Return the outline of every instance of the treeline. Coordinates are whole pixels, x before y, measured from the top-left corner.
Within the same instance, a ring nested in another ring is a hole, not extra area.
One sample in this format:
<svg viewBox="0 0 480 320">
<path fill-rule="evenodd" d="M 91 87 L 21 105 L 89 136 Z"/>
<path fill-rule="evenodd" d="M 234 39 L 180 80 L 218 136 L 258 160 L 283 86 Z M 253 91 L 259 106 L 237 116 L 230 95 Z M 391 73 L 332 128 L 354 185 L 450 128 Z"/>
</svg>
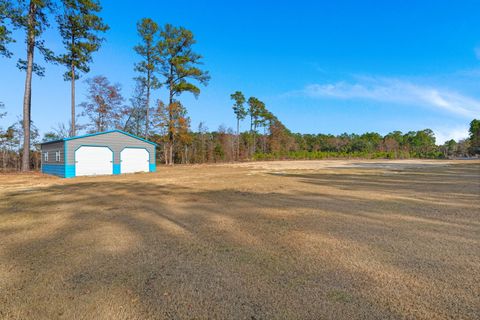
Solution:
<svg viewBox="0 0 480 320">
<path fill-rule="evenodd" d="M 310 134 L 292 133 L 256 98 L 250 100 L 245 109 L 241 109 L 244 115 L 238 123 L 247 118 L 252 129 L 241 133 L 223 126 L 212 132 L 202 122 L 195 130 L 191 130 L 189 120 L 186 116 L 183 128 L 175 136 L 175 142 L 172 155 L 174 163 L 190 164 L 258 160 L 302 160 L 348 158 L 356 158 L 371 159 L 446 158 L 468 157 L 480 153 L 480 120 L 473 120 L 470 124 L 470 137 L 459 141 L 450 140 L 441 145 L 436 145 L 433 131 L 429 129 L 404 133 L 395 131 L 383 136 L 377 133 L 330 135 L 332 134 Z M 9 169 L 19 170 L 21 165 L 21 149 L 19 144 L 23 134 L 23 127 L 20 120 L 4 130 L 0 127 L 0 163 L 3 170 Z M 137 135 L 143 132 L 142 122 L 133 121 L 131 115 L 120 112 L 119 114 L 110 113 L 97 123 L 108 124 L 104 129 L 118 128 Z M 153 127 L 154 123 L 164 123 L 163 120 L 155 120 L 150 122 L 150 139 L 160 144 L 157 154 L 157 161 L 167 163 L 170 155 L 167 143 L 169 134 L 161 127 Z M 60 124 L 41 138 L 36 127 L 32 125 L 32 140 L 34 144 L 68 136 L 69 131 L 67 126 Z M 40 161 L 38 149 L 34 148 L 30 156 L 31 167 L 38 168 Z M 154 111 L 151 117 L 155 118 L 164 113 Z M 92 122 L 89 127 L 98 130 L 91 125 L 99 125 Z M 0 117 L 6 114 L 0 111 Z M 238 104 L 234 108 L 238 111 Z"/>
<path fill-rule="evenodd" d="M 176 146 L 174 159 L 176 163 L 212 163 L 236 161 L 261 160 L 306 160 L 348 158 L 377 159 L 375 158 L 391 159 L 427 158 L 432 159 L 461 158 L 480 154 L 479 120 L 472 120 L 470 131 L 470 138 L 457 141 L 451 140 L 442 145 L 436 145 L 433 132 L 429 129 L 404 133 L 395 131 L 384 136 L 377 133 L 330 135 L 332 134 L 309 134 L 291 133 L 280 123 L 271 123 L 267 128 L 265 133 L 242 132 L 238 135 L 230 128 L 221 127 L 215 131 L 210 131 L 202 124 L 193 132 L 186 133 L 184 140 Z M 159 152 L 159 161 L 163 161 L 163 156 Z"/>
<path fill-rule="evenodd" d="M 21 170 L 23 150 L 21 147 L 24 134 L 22 120 L 19 120 L 14 123 L 6 128 L 5 128 L 0 125 L 0 171 L 16 170 L 15 171 Z M 35 125 L 32 124 L 31 129 L 31 139 L 33 144 L 33 148 L 29 155 L 29 163 L 32 168 L 39 169 L 41 157 L 38 148 L 38 143 L 41 141 L 39 132 Z M 0 103 L 0 120 L 6 116 L 6 112 L 4 111 L 4 107 L 2 103 Z"/>
</svg>

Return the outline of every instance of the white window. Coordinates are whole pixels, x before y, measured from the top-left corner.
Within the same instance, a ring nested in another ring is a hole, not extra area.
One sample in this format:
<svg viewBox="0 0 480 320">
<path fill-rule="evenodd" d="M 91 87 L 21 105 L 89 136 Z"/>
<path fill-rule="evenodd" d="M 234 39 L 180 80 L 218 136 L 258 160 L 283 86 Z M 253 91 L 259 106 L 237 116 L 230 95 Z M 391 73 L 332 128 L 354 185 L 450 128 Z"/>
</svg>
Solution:
<svg viewBox="0 0 480 320">
<path fill-rule="evenodd" d="M 60 162 L 60 151 L 56 151 L 55 155 L 56 161 L 56 162 Z"/>
<path fill-rule="evenodd" d="M 44 161 L 47 162 L 48 162 L 48 152 L 45 152 L 44 155 Z"/>
</svg>

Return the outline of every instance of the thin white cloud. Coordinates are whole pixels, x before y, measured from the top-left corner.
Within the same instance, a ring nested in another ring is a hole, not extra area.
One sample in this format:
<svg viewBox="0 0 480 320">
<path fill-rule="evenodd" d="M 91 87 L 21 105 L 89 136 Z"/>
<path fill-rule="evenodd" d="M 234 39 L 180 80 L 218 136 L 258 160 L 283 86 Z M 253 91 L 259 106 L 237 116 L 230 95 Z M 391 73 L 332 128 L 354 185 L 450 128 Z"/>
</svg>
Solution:
<svg viewBox="0 0 480 320">
<path fill-rule="evenodd" d="M 309 97 L 316 98 L 357 99 L 363 99 L 400 104 L 435 108 L 468 118 L 477 117 L 480 113 L 480 101 L 474 98 L 466 96 L 451 90 L 420 85 L 398 79 L 386 78 L 368 78 L 364 77 L 359 79 L 357 83 L 339 82 L 327 84 L 315 84 L 309 85 L 300 93 Z"/>
<path fill-rule="evenodd" d="M 467 138 L 469 134 L 468 131 L 468 127 L 466 126 L 459 126 L 461 127 L 447 128 L 434 128 L 433 130 L 435 134 L 437 146 L 443 144 L 447 141 L 453 139 L 456 141 Z"/>
</svg>

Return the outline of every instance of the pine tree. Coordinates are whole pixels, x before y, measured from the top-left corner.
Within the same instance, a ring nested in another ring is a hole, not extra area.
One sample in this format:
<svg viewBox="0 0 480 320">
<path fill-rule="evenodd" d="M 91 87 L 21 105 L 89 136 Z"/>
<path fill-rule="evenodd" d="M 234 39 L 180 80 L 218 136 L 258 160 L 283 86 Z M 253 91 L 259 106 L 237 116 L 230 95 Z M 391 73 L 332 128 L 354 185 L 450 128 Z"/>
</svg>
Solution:
<svg viewBox="0 0 480 320">
<path fill-rule="evenodd" d="M 11 27 L 12 29 L 12 23 L 7 22 L 8 19 L 14 17 L 17 12 L 15 12 L 15 9 L 11 0 L 0 0 L 0 56 L 3 56 L 9 58 L 12 56 L 12 52 L 7 48 L 7 45 L 15 41 L 11 36 L 12 32 Z"/>
<path fill-rule="evenodd" d="M 144 85 L 141 81 L 137 81 L 132 97 L 129 99 L 130 103 L 128 107 L 127 114 L 127 118 L 123 130 L 131 133 L 138 136 L 142 135 L 145 127 L 146 113 L 146 89 Z"/>
<path fill-rule="evenodd" d="M 141 56 L 143 60 L 135 64 L 135 70 L 141 74 L 136 79 L 141 82 L 146 91 L 145 122 L 145 138 L 148 138 L 149 132 L 149 125 L 150 121 L 149 117 L 150 109 L 150 100 L 151 90 L 160 88 L 160 84 L 155 74 L 158 70 L 159 58 L 157 42 L 158 41 L 157 36 L 159 29 L 158 25 L 151 19 L 145 18 L 137 23 L 137 31 L 142 43 L 134 47 L 135 52 Z"/>
<path fill-rule="evenodd" d="M 254 154 L 256 150 L 256 138 L 257 126 L 262 123 L 261 122 L 261 116 L 265 109 L 265 104 L 261 101 L 258 99 L 254 97 L 250 97 L 248 100 L 249 109 L 248 112 L 250 116 L 250 133 L 253 137 L 252 154 Z"/>
<path fill-rule="evenodd" d="M 206 85 L 210 78 L 207 71 L 203 71 L 197 66 L 201 64 L 202 56 L 194 52 L 192 47 L 196 42 L 192 32 L 182 27 L 177 28 L 167 23 L 160 33 L 160 41 L 158 44 L 160 59 L 160 73 L 164 79 L 163 83 L 167 88 L 169 93 L 168 108 L 169 126 L 173 127 L 174 120 L 177 116 L 176 114 L 180 109 L 175 98 L 185 92 L 192 92 L 197 98 L 200 93 L 200 90 L 197 85 L 191 82 L 192 80 L 200 84 Z M 168 156 L 167 163 L 173 166 L 174 130 L 170 127 L 167 148 L 168 146 Z"/>
<path fill-rule="evenodd" d="M 100 4 L 94 0 L 62 0 L 63 9 L 63 13 L 57 16 L 58 27 L 63 40 L 64 46 L 67 52 L 57 57 L 56 61 L 67 67 L 67 71 L 64 75 L 64 81 L 71 81 L 71 121 L 70 136 L 75 136 L 76 132 L 76 126 L 75 122 L 76 118 L 75 105 L 75 80 L 79 79 L 80 73 L 88 73 L 90 70 L 89 65 L 92 61 L 92 53 L 98 51 L 104 39 L 99 36 L 99 33 L 106 32 L 109 27 L 103 23 L 102 18 L 97 15 L 101 10 Z"/>
<path fill-rule="evenodd" d="M 17 66 L 20 70 L 26 70 L 26 75 L 23 106 L 23 146 L 22 163 L 21 167 L 22 171 L 30 171 L 30 155 L 31 135 L 30 131 L 31 123 L 31 99 L 32 77 L 33 73 L 43 77 L 45 69 L 34 62 L 34 54 L 36 48 L 43 55 L 46 61 L 52 61 L 54 58 L 52 51 L 48 49 L 40 38 L 42 34 L 49 25 L 46 12 L 53 11 L 53 2 L 49 0 L 31 0 L 27 2 L 26 0 L 18 0 L 18 7 L 11 11 L 11 18 L 14 23 L 14 25 L 24 30 L 26 35 L 26 50 L 27 60 L 19 59 Z"/>
<path fill-rule="evenodd" d="M 242 92 L 238 91 L 234 92 L 236 93 L 231 94 L 231 99 L 235 101 L 234 102 L 233 109 L 236 116 L 237 122 L 237 129 L 236 133 L 237 137 L 237 142 L 236 157 L 238 161 L 239 155 L 239 150 L 240 146 L 239 137 L 239 129 L 240 121 L 246 118 L 247 112 L 244 105 L 246 101 L 246 100 Z"/>
<path fill-rule="evenodd" d="M 469 138 L 470 146 L 469 150 L 472 155 L 480 154 L 480 120 L 476 119 L 473 119 L 470 124 L 469 133 Z"/>
</svg>

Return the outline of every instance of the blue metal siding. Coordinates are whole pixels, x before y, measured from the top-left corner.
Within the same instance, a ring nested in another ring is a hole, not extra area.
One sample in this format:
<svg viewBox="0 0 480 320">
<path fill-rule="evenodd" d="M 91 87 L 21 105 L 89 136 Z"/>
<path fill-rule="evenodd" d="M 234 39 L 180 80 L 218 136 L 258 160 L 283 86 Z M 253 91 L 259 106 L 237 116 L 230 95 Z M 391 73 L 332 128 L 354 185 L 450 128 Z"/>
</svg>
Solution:
<svg viewBox="0 0 480 320">
<path fill-rule="evenodd" d="M 153 163 L 152 160 L 149 165 L 149 171 L 152 172 L 156 172 L 156 145 L 153 149 L 154 153 L 153 159 Z"/>
<path fill-rule="evenodd" d="M 153 163 L 151 161 L 150 166 L 150 172 L 156 172 L 156 146 L 153 148 L 154 152 Z"/>
<path fill-rule="evenodd" d="M 66 165 L 65 168 L 65 178 L 72 178 L 76 176 L 76 172 L 75 165 Z"/>
<path fill-rule="evenodd" d="M 53 175 L 61 177 L 65 177 L 65 167 L 64 163 L 65 155 L 65 143 L 62 141 L 57 141 L 45 145 L 41 145 L 41 172 L 47 174 Z M 58 162 L 55 156 L 56 151 L 60 153 L 60 159 Z M 45 153 L 48 153 L 48 159 L 46 162 L 44 157 Z"/>
<path fill-rule="evenodd" d="M 41 169 L 42 173 L 54 175 L 61 177 L 65 177 L 65 166 L 62 164 L 42 164 L 42 165 Z"/>
</svg>

